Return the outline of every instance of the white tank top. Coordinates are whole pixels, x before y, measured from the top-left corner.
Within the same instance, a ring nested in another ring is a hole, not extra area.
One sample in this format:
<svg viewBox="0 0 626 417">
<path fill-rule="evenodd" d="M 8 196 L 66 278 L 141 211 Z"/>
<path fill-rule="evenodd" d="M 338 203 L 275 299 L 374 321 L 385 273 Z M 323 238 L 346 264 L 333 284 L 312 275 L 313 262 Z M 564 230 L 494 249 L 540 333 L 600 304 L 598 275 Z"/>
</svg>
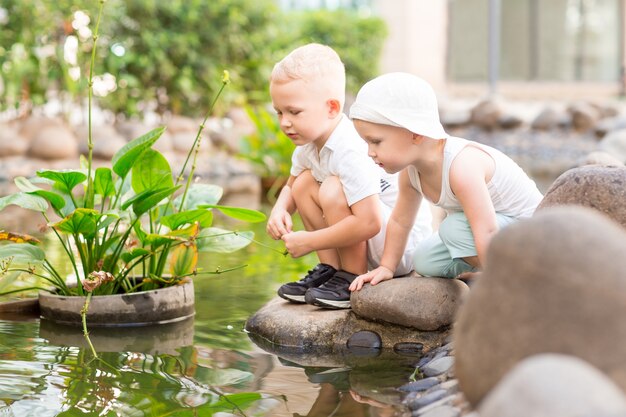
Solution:
<svg viewBox="0 0 626 417">
<path fill-rule="evenodd" d="M 441 195 L 439 201 L 432 203 L 450 213 L 464 211 L 450 187 L 449 176 L 450 167 L 454 159 L 462 149 L 469 145 L 474 146 L 488 153 L 494 159 L 495 167 L 493 175 L 487 186 L 494 207 L 496 212 L 516 218 L 531 217 L 543 197 L 533 180 L 529 178 L 523 170 L 510 158 L 496 149 L 479 143 L 456 137 L 447 137 L 444 149 Z M 412 186 L 422 194 L 419 173 L 413 165 L 407 168 Z"/>
</svg>

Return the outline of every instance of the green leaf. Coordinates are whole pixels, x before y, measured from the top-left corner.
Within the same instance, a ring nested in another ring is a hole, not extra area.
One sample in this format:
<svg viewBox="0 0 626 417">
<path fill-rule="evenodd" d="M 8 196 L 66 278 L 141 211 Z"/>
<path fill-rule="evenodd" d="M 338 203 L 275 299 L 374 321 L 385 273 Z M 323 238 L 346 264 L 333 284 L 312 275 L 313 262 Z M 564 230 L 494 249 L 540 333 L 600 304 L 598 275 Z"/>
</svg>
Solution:
<svg viewBox="0 0 626 417">
<path fill-rule="evenodd" d="M 174 242 L 180 240 L 179 238 L 171 237 L 163 235 L 155 234 L 145 234 L 142 240 L 142 244 L 150 246 L 153 250 L 167 243 Z"/>
<path fill-rule="evenodd" d="M 105 197 L 115 195 L 116 192 L 111 169 L 106 167 L 102 167 L 95 170 L 94 188 L 95 194 L 101 195 Z"/>
<path fill-rule="evenodd" d="M 79 208 L 59 222 L 51 226 L 55 228 L 59 231 L 71 234 L 82 234 L 88 237 L 94 236 L 96 232 L 96 226 L 97 222 L 102 215 L 97 211 L 93 209 Z"/>
<path fill-rule="evenodd" d="M 185 224 L 190 224 L 195 222 L 199 222 L 200 226 L 205 227 L 211 226 L 213 219 L 213 214 L 211 211 L 204 209 L 198 209 L 196 210 L 186 211 L 165 216 L 161 218 L 162 224 L 173 230 Z"/>
<path fill-rule="evenodd" d="M 122 178 L 125 178 L 141 155 L 145 150 L 149 148 L 158 140 L 165 130 L 165 127 L 159 127 L 133 140 L 120 149 L 114 156 L 112 160 L 113 171 Z"/>
<path fill-rule="evenodd" d="M 13 271 L 0 276 L 0 293 L 3 292 L 17 280 L 23 272 L 19 271 Z"/>
<path fill-rule="evenodd" d="M 250 244 L 254 236 L 254 233 L 250 231 L 238 232 L 234 232 L 223 229 L 211 227 L 201 230 L 196 239 L 199 252 L 231 253 L 238 250 Z"/>
<path fill-rule="evenodd" d="M 189 189 L 186 197 L 185 204 L 182 210 L 192 210 L 200 208 L 199 206 L 216 204 L 221 198 L 223 194 L 223 189 L 217 185 L 207 184 L 192 184 Z M 180 207 L 180 201 L 182 195 L 175 199 L 174 204 L 176 207 Z"/>
<path fill-rule="evenodd" d="M 174 187 L 171 168 L 167 160 L 162 154 L 152 149 L 148 149 L 140 156 L 140 160 L 133 166 L 131 181 L 132 187 L 135 192 L 139 193 L 147 189 L 151 189 L 169 187 Z"/>
<path fill-rule="evenodd" d="M 44 198 L 52 205 L 54 209 L 58 212 L 64 207 L 66 203 L 63 197 L 56 193 L 49 191 L 43 190 L 36 186 L 29 180 L 24 177 L 19 176 L 14 179 L 16 186 L 23 192 L 33 195 L 37 195 Z"/>
<path fill-rule="evenodd" d="M 179 277 L 191 274 L 196 268 L 198 260 L 198 251 L 196 245 L 192 242 L 187 242 L 177 246 L 172 250 L 170 262 L 170 272 L 173 277 Z"/>
<path fill-rule="evenodd" d="M 235 219 L 253 223 L 261 222 L 266 220 L 266 215 L 259 211 L 250 209 L 234 207 L 227 206 L 213 205 L 208 204 L 206 205 L 200 205 L 199 208 L 215 208 L 219 210 L 226 215 Z"/>
<path fill-rule="evenodd" d="M 43 262 L 45 259 L 45 253 L 41 248 L 29 244 L 17 243 L 12 243 L 0 246 L 0 259 L 11 257 L 13 257 L 13 263 L 22 264 L 37 264 Z"/>
<path fill-rule="evenodd" d="M 143 214 L 156 207 L 161 201 L 170 196 L 180 187 L 180 185 L 175 187 L 153 189 L 151 190 L 146 190 L 132 197 L 122 204 L 122 209 L 127 209 L 132 203 L 133 211 L 137 217 Z"/>
<path fill-rule="evenodd" d="M 151 253 L 150 251 L 144 248 L 136 248 L 129 252 L 125 252 L 120 255 L 120 258 L 124 261 L 122 262 L 128 263 L 134 259 Z"/>
<path fill-rule="evenodd" d="M 39 196 L 21 192 L 20 192 L 0 198 L 0 211 L 7 207 L 9 205 L 16 205 L 26 209 L 32 210 L 40 212 L 44 212 L 48 209 L 48 205 L 45 199 Z"/>
<path fill-rule="evenodd" d="M 59 171 L 53 170 L 37 170 L 37 176 L 52 180 L 57 188 L 63 192 L 70 194 L 75 186 L 85 181 L 88 177 L 83 172 L 75 170 L 63 170 Z"/>
</svg>

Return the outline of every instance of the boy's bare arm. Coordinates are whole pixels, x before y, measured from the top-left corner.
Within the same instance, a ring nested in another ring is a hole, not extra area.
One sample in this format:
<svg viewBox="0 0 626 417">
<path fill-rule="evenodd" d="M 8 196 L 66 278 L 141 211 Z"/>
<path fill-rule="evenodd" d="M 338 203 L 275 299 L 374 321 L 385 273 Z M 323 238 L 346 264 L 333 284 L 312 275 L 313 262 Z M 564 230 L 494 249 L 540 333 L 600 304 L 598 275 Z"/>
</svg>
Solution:
<svg viewBox="0 0 626 417">
<path fill-rule="evenodd" d="M 281 238 L 285 233 L 291 233 L 293 225 L 291 216 L 296 210 L 295 202 L 291 192 L 291 186 L 295 180 L 295 176 L 290 176 L 286 184 L 282 189 L 272 209 L 268 220 L 266 229 L 268 234 L 273 238 L 277 240 Z"/>
<path fill-rule="evenodd" d="M 361 289 L 365 283 L 370 282 L 371 285 L 375 285 L 379 282 L 393 278 L 397 266 L 405 251 L 409 233 L 413 226 L 417 212 L 422 201 L 422 196 L 410 184 L 406 170 L 402 170 L 399 179 L 399 194 L 393 211 L 387 225 L 383 255 L 381 259 L 380 266 L 369 272 L 358 277 L 353 282 L 350 287 L 350 291 L 357 291 Z"/>
<path fill-rule="evenodd" d="M 461 151 L 453 163 L 450 170 L 450 186 L 462 207 L 471 228 L 480 265 L 484 265 L 485 256 L 489 242 L 498 229 L 495 211 L 487 186 L 495 168 L 492 158 L 484 152 L 473 147 L 468 147 Z"/>
</svg>

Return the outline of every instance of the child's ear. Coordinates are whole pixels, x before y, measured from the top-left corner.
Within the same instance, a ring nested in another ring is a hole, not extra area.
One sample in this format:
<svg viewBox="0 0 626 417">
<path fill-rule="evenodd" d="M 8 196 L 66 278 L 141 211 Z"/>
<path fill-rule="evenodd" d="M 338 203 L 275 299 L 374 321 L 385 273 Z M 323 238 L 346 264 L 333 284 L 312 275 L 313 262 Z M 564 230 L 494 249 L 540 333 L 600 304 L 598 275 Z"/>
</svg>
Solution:
<svg viewBox="0 0 626 417">
<path fill-rule="evenodd" d="M 332 119 L 341 113 L 341 106 L 339 101 L 335 99 L 331 99 L 327 101 L 329 111 L 329 115 Z"/>
</svg>

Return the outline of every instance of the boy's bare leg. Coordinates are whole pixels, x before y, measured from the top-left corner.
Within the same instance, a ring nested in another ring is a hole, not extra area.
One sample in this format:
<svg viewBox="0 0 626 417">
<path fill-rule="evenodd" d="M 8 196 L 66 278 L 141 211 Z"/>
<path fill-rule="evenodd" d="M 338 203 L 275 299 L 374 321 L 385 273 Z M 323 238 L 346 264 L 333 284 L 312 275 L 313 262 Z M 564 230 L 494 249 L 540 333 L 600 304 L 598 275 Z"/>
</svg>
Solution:
<svg viewBox="0 0 626 417">
<path fill-rule="evenodd" d="M 329 226 L 331 226 L 353 214 L 347 202 L 342 185 L 338 177 L 331 176 L 326 179 L 319 188 L 319 198 L 321 210 Z M 363 274 L 367 272 L 367 241 L 362 241 L 350 246 L 341 247 L 337 249 L 338 254 L 340 261 L 340 269 L 358 275 Z"/>
<path fill-rule="evenodd" d="M 292 186 L 292 194 L 299 214 L 307 231 L 313 231 L 328 227 L 328 224 L 321 207 L 320 198 L 320 185 L 308 169 L 299 175 Z M 338 270 L 341 267 L 339 254 L 336 249 L 324 249 L 316 252 L 320 262 L 331 266 Z"/>
</svg>

